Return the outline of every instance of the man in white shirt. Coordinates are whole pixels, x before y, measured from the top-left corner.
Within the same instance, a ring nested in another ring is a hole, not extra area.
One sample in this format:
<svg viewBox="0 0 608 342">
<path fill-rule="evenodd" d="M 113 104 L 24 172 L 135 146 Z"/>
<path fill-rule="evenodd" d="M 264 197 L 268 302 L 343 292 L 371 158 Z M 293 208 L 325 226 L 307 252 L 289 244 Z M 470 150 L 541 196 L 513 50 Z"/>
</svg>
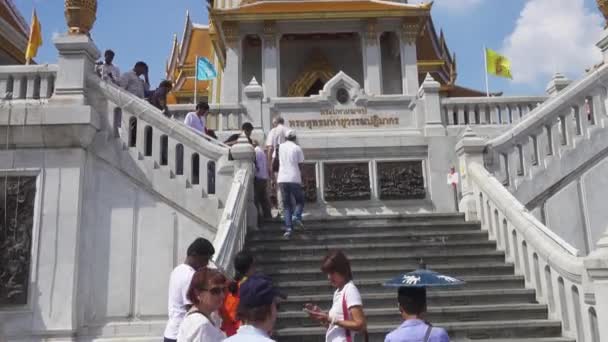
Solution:
<svg viewBox="0 0 608 342">
<path fill-rule="evenodd" d="M 194 130 L 202 134 L 206 134 L 206 118 L 205 118 L 209 111 L 209 106 L 207 102 L 200 101 L 196 106 L 196 111 L 188 113 L 185 118 L 184 124 Z"/>
<path fill-rule="evenodd" d="M 96 71 L 101 78 L 105 81 L 110 81 L 116 84 L 119 84 L 120 74 L 119 68 L 113 64 L 113 60 L 116 54 L 111 50 L 107 49 L 104 53 L 104 58 L 105 62 L 99 62 L 96 67 Z"/>
<path fill-rule="evenodd" d="M 120 77 L 119 84 L 124 89 L 140 98 L 145 98 L 150 89 L 148 74 L 148 65 L 144 62 L 140 61 L 135 64 L 133 69 L 125 73 Z M 139 77 L 142 75 L 145 76 L 143 80 Z"/>
<path fill-rule="evenodd" d="M 283 200 L 284 209 L 285 231 L 284 236 L 288 238 L 290 237 L 293 229 L 293 225 L 302 226 L 302 215 L 304 204 L 304 195 L 302 187 L 301 168 L 304 161 L 304 155 L 301 147 L 296 144 L 296 134 L 294 130 L 288 130 L 285 135 L 286 141 L 280 145 L 278 153 L 279 163 L 279 170 L 277 179 Z M 293 203 L 295 199 L 295 208 Z"/>
<path fill-rule="evenodd" d="M 178 266 L 172 271 L 169 282 L 168 301 L 168 320 L 164 334 L 164 342 L 175 342 L 179 331 L 179 327 L 186 314 L 185 305 L 190 304 L 187 298 L 187 294 L 190 283 L 195 272 L 199 269 L 207 266 L 215 251 L 213 245 L 207 240 L 203 238 L 198 238 L 189 245 L 187 252 L 187 257 L 184 263 Z"/>
<path fill-rule="evenodd" d="M 278 157 L 276 152 L 279 147 L 279 145 L 285 142 L 285 135 L 287 132 L 288 128 L 284 126 L 284 119 L 281 117 L 277 117 L 273 119 L 273 127 L 268 134 L 266 141 L 266 146 L 267 158 L 269 169 L 269 177 L 274 186 L 276 184 L 276 174 L 278 170 L 275 160 Z M 276 190 L 278 215 L 280 216 L 284 214 L 284 209 L 283 200 L 280 189 L 277 185 Z"/>
</svg>

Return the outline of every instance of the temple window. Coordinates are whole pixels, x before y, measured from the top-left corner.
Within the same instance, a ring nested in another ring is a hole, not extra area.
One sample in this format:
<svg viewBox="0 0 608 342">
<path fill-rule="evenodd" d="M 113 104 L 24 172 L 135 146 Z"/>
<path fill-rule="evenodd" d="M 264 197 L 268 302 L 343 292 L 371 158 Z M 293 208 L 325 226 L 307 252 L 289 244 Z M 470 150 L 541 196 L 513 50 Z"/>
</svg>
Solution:
<svg viewBox="0 0 608 342">
<path fill-rule="evenodd" d="M 402 94 L 403 90 L 400 44 L 398 36 L 393 32 L 384 32 L 380 37 L 381 60 L 382 72 L 382 94 Z"/>
</svg>

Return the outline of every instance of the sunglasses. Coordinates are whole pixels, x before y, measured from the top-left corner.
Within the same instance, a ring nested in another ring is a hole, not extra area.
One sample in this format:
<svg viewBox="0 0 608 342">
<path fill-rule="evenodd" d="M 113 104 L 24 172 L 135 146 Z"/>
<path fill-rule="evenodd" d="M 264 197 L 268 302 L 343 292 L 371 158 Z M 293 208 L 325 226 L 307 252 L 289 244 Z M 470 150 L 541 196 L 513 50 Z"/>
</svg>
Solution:
<svg viewBox="0 0 608 342">
<path fill-rule="evenodd" d="M 203 289 L 203 291 L 207 291 L 211 294 L 215 296 L 217 296 L 226 292 L 226 287 L 213 287 L 215 288 L 207 289 Z"/>
</svg>

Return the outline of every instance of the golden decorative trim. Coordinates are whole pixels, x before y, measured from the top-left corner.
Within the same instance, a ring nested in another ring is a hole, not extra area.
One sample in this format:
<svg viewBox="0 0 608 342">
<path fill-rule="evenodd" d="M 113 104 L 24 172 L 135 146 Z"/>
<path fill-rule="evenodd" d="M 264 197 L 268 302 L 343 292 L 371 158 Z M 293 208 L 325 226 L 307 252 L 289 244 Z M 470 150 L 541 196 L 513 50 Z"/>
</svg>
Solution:
<svg viewBox="0 0 608 342">
<path fill-rule="evenodd" d="M 403 41 L 409 45 L 415 44 L 418 36 L 420 32 L 422 26 L 420 22 L 403 21 L 401 25 L 401 34 Z"/>
<path fill-rule="evenodd" d="M 311 61 L 298 76 L 294 82 L 292 82 L 288 89 L 288 97 L 303 97 L 317 80 L 321 80 L 324 84 L 336 75 L 336 73 L 331 66 L 320 50 L 315 50 L 312 54 Z"/>
<path fill-rule="evenodd" d="M 231 21 L 227 21 L 229 22 L 224 22 L 223 21 L 222 26 L 225 42 L 230 45 L 234 44 L 238 41 L 239 37 L 239 30 L 238 23 Z"/>
<path fill-rule="evenodd" d="M 375 19 L 373 19 L 367 21 L 365 31 L 365 35 L 367 42 L 368 45 L 376 45 L 378 42 L 378 37 L 377 26 L 376 28 L 377 23 Z"/>
<path fill-rule="evenodd" d="M 608 0 L 596 0 L 598 7 L 598 8 L 602 14 L 605 20 L 605 27 L 608 27 Z"/>
<path fill-rule="evenodd" d="M 83 34 L 88 35 L 94 24 L 96 19 L 97 5 L 97 0 L 64 0 L 64 13 L 69 34 Z"/>
<path fill-rule="evenodd" d="M 263 33 L 264 45 L 270 47 L 275 47 L 276 45 L 276 25 L 274 21 L 265 21 L 264 24 L 263 29 Z"/>
</svg>

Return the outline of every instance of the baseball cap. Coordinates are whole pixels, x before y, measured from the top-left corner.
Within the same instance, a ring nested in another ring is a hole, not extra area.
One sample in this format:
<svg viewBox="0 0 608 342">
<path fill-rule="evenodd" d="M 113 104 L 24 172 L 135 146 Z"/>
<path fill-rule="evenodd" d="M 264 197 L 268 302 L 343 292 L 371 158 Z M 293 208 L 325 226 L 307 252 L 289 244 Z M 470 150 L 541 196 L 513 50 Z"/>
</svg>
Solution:
<svg viewBox="0 0 608 342">
<path fill-rule="evenodd" d="M 239 304 L 246 308 L 254 308 L 266 305 L 272 304 L 276 297 L 284 299 L 287 297 L 280 293 L 278 289 L 272 283 L 271 277 L 258 273 L 250 277 L 241 285 L 239 290 L 240 302 Z"/>
<path fill-rule="evenodd" d="M 296 137 L 296 133 L 295 130 L 291 129 L 290 129 L 285 132 L 285 137 L 288 138 L 294 138 Z"/>
</svg>

